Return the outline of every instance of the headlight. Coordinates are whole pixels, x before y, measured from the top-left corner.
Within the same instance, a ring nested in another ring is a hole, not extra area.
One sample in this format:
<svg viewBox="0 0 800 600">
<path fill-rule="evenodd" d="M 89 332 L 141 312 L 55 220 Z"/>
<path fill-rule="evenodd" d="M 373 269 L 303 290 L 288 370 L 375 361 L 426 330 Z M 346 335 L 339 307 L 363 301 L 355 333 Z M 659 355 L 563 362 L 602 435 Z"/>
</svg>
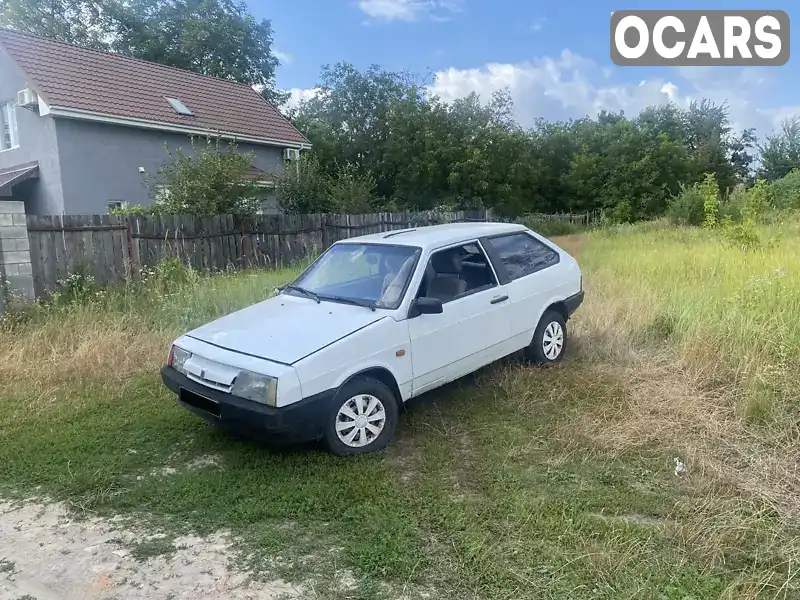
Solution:
<svg viewBox="0 0 800 600">
<path fill-rule="evenodd" d="M 231 393 L 236 396 L 271 406 L 276 406 L 277 402 L 277 378 L 259 374 L 245 370 L 241 370 L 234 381 Z"/>
<path fill-rule="evenodd" d="M 185 350 L 177 346 L 173 345 L 171 350 L 170 365 L 171 366 L 182 374 L 186 374 L 184 366 L 185 362 L 192 356 L 191 352 Z"/>
</svg>

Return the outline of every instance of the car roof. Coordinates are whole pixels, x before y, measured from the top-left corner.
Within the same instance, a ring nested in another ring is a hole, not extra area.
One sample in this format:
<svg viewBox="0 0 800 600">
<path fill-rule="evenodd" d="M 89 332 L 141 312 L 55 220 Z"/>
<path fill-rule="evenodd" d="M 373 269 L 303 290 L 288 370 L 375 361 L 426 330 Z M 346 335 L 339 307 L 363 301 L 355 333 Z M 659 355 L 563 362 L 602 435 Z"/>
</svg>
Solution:
<svg viewBox="0 0 800 600">
<path fill-rule="evenodd" d="M 461 222 L 447 224 L 424 226 L 365 235 L 341 240 L 336 244 L 353 243 L 362 243 L 403 245 L 420 247 L 424 249 L 437 248 L 462 241 L 467 241 L 482 237 L 528 230 L 524 225 L 510 223 L 488 222 Z"/>
</svg>

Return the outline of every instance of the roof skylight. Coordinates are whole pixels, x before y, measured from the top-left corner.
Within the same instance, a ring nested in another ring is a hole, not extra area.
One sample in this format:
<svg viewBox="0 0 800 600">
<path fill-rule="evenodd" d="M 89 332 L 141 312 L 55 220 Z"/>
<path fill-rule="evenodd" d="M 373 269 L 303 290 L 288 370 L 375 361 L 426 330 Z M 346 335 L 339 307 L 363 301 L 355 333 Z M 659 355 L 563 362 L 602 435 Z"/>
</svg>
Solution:
<svg viewBox="0 0 800 600">
<path fill-rule="evenodd" d="M 192 116 L 193 114 L 189 108 L 180 100 L 176 98 L 166 97 L 165 98 L 167 101 L 175 111 L 177 113 L 181 115 Z"/>
</svg>

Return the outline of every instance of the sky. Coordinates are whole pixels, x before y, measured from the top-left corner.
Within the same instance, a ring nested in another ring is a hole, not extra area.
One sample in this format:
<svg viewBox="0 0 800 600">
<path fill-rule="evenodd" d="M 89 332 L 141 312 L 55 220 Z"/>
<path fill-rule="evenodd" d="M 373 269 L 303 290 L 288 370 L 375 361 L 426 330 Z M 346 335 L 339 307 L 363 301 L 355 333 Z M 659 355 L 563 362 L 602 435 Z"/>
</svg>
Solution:
<svg viewBox="0 0 800 600">
<path fill-rule="evenodd" d="M 247 0 L 255 17 L 271 19 L 274 32 L 274 49 L 281 62 L 277 75 L 278 88 L 292 91 L 292 103 L 313 93 L 322 65 L 346 60 L 361 69 L 375 63 L 388 70 L 407 69 L 430 77 L 432 91 L 448 101 L 475 91 L 488 100 L 493 92 L 508 86 L 515 103 L 515 116 L 522 125 L 531 126 L 537 117 L 554 120 L 596 115 L 602 108 L 635 116 L 644 106 L 672 101 L 682 105 L 703 97 L 729 104 L 731 121 L 736 129 L 755 127 L 760 137 L 771 132 L 787 117 L 800 113 L 800 70 L 797 59 L 781 67 L 618 67 L 609 59 L 610 12 L 624 9 L 697 8 L 695 2 L 577 0 L 540 2 L 525 0 L 304 0 L 295 2 Z M 703 9 L 755 9 L 759 3 L 753 0 L 704 0 Z M 791 20 L 800 16 L 800 8 L 785 0 L 771 3 L 769 8 L 786 10 Z"/>
</svg>

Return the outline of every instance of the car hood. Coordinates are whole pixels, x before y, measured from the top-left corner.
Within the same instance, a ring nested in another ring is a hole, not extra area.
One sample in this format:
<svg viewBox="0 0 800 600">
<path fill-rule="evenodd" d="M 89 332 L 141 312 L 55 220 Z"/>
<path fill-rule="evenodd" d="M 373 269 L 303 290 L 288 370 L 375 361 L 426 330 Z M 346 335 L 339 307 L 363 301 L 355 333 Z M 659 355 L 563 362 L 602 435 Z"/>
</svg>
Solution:
<svg viewBox="0 0 800 600">
<path fill-rule="evenodd" d="M 286 295 L 280 295 L 220 318 L 187 333 L 191 337 L 230 350 L 281 363 L 292 364 L 334 342 L 385 317 L 385 313 L 381 310 L 373 311 L 368 308 L 325 301 L 318 303 L 311 299 Z"/>
</svg>

